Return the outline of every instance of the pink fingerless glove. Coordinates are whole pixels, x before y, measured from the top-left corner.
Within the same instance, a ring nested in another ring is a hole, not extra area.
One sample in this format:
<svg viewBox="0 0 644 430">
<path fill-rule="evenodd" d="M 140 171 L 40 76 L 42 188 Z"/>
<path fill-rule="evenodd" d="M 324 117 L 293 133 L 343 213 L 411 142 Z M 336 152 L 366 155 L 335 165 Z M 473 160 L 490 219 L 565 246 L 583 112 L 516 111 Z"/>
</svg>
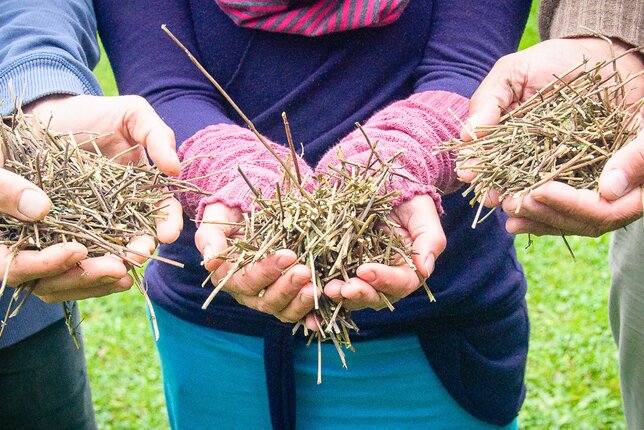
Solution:
<svg viewBox="0 0 644 430">
<path fill-rule="evenodd" d="M 207 205 L 220 202 L 230 207 L 238 207 L 245 212 L 250 211 L 253 194 L 236 167 L 241 168 L 254 187 L 261 192 L 264 197 L 274 196 L 276 184 L 281 184 L 283 167 L 250 130 L 236 125 L 220 124 L 207 127 L 186 140 L 179 148 L 178 155 L 181 161 L 193 160 L 182 168 L 180 179 L 189 180 L 203 190 L 214 193 L 208 197 L 194 193 L 177 193 L 177 198 L 181 203 L 186 213 L 199 221 Z M 273 150 L 285 161 L 291 153 L 287 147 L 266 140 Z M 312 170 L 305 161 L 296 157 L 302 177 L 312 177 Z"/>
<path fill-rule="evenodd" d="M 378 142 L 376 150 L 382 159 L 389 159 L 403 149 L 403 154 L 398 157 L 395 165 L 401 167 L 394 170 L 403 176 L 414 178 L 415 181 L 396 175 L 392 176 L 390 188 L 399 190 L 401 194 L 394 204 L 399 204 L 418 194 L 429 194 L 434 199 L 438 213 L 443 214 L 439 192 L 444 194 L 456 190 L 458 183 L 455 171 L 454 155 L 450 153 L 433 154 L 439 144 L 459 135 L 462 125 L 457 118 L 464 122 L 469 108 L 469 100 L 454 93 L 439 91 L 428 91 L 412 95 L 406 99 L 394 103 L 373 115 L 363 126 L 372 143 Z M 316 167 L 316 175 L 328 169 L 328 165 L 339 166 L 338 146 L 346 159 L 363 165 L 367 163 L 371 150 L 360 130 L 355 130 L 327 152 Z"/>
</svg>

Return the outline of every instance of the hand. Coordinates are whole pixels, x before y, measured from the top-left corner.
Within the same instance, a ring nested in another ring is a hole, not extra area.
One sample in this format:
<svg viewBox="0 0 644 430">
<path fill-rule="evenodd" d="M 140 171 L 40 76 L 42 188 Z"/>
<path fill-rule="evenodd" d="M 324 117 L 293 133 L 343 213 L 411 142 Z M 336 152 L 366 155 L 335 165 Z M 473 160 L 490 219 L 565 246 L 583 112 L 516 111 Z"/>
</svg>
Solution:
<svg viewBox="0 0 644 430">
<path fill-rule="evenodd" d="M 519 201 L 511 198 L 503 200 L 502 209 L 510 215 L 505 228 L 512 233 L 531 233 L 539 235 L 571 234 L 595 237 L 629 224 L 642 216 L 643 204 L 643 191 L 638 188 L 644 185 L 644 130 L 635 139 L 615 154 L 607 163 L 599 179 L 599 194 L 589 190 L 577 190 L 565 184 L 557 182 L 550 182 L 534 190 L 521 201 L 520 211 L 516 213 Z"/>
<path fill-rule="evenodd" d="M 559 39 L 548 40 L 521 51 L 500 58 L 483 81 L 470 100 L 469 117 L 467 121 L 469 128 L 461 131 L 461 138 L 466 141 L 472 140 L 470 131 L 478 126 L 491 125 L 498 123 L 502 110 L 511 110 L 534 95 L 538 91 L 554 80 L 554 75 L 561 76 L 587 59 L 590 67 L 599 62 L 612 59 L 610 46 L 605 40 L 594 37 L 583 38 Z M 644 66 L 642 56 L 637 53 L 631 53 L 617 60 L 617 68 L 623 75 L 639 73 Z M 644 94 L 641 79 L 632 82 L 626 89 L 632 91 L 626 101 L 638 101 Z M 628 46 L 616 39 L 612 45 L 617 57 L 627 50 Z M 609 73 L 614 69 L 609 65 L 604 72 Z"/>
<path fill-rule="evenodd" d="M 43 98 L 29 105 L 23 109 L 25 113 L 32 114 L 47 122 L 51 117 L 50 128 L 62 132 L 70 130 L 74 132 L 89 131 L 106 135 L 96 140 L 97 145 L 103 155 L 110 158 L 138 144 L 140 149 L 129 152 L 116 160 L 123 164 L 130 162 L 136 164 L 145 159 L 145 147 L 151 160 L 161 172 L 171 176 L 177 176 L 180 172 L 180 163 L 176 153 L 174 133 L 161 119 L 145 99 L 137 96 L 121 96 L 115 97 L 82 95 L 76 96 L 55 95 Z M 79 143 L 91 136 L 77 137 Z"/>
<path fill-rule="evenodd" d="M 96 140 L 101 152 L 108 157 L 119 153 L 133 145 L 139 143 L 151 150 L 151 158 L 167 174 L 178 174 L 179 162 L 174 150 L 174 138 L 172 133 L 143 99 L 133 97 L 51 96 L 31 104 L 25 111 L 46 118 L 53 115 L 50 127 L 57 130 L 113 132 L 110 136 Z M 6 284 L 13 286 L 28 284 L 34 288 L 33 293 L 49 303 L 107 295 L 113 292 L 129 289 L 133 282 L 122 260 L 110 255 L 87 259 L 87 249 L 78 243 L 57 244 L 39 251 L 21 251 L 15 254 L 5 246 L 0 246 L 0 270 L 3 274 L 10 263 Z M 0 211 L 24 220 L 38 221 L 44 218 L 51 208 L 51 202 L 42 190 L 20 177 L 0 168 Z M 168 199 L 161 203 L 168 218 L 157 220 L 157 231 L 160 242 L 170 243 L 177 239 L 182 227 L 181 206 L 175 199 Z M 134 240 L 127 246 L 144 254 L 153 254 L 156 244 L 151 237 L 145 236 Z M 131 151 L 127 156 L 120 158 L 120 162 L 139 162 L 142 152 Z M 143 263 L 145 258 L 131 253 L 133 260 Z M 0 153 L 0 167 L 3 161 Z"/>
<path fill-rule="evenodd" d="M 315 288 L 311 282 L 311 270 L 303 264 L 293 265 L 298 257 L 291 250 L 280 250 L 267 256 L 251 266 L 244 268 L 233 275 L 222 289 L 227 292 L 241 304 L 256 310 L 273 315 L 283 322 L 296 322 L 307 316 L 313 309 Z M 220 203 L 213 203 L 204 209 L 202 221 L 195 236 L 196 245 L 204 257 L 204 266 L 208 271 L 213 272 L 212 283 L 216 285 L 220 279 L 225 277 L 235 263 L 214 258 L 228 247 L 228 240 L 241 234 L 239 227 L 229 224 L 244 222 L 240 208 L 232 208 Z M 315 321 L 311 319 L 307 325 L 311 330 L 315 328 Z"/>
<path fill-rule="evenodd" d="M 511 109 L 534 94 L 553 79 L 553 74 L 562 75 L 579 64 L 586 57 L 590 65 L 612 58 L 609 44 L 601 38 L 586 38 L 549 40 L 522 51 L 500 58 L 471 99 L 468 127 L 461 132 L 461 138 L 466 141 L 471 140 L 471 130 L 478 126 L 495 124 L 499 120 L 501 109 Z M 518 203 L 515 199 L 505 199 L 503 203 L 499 199 L 499 190 L 491 190 L 484 198 L 484 205 L 488 207 L 503 205 L 503 209 L 511 216 L 506 225 L 507 230 L 512 233 L 557 234 L 563 233 L 595 236 L 626 224 L 638 216 L 638 210 L 635 205 L 635 194 L 628 194 L 618 201 L 611 202 L 608 198 L 613 194 L 606 190 L 610 177 L 604 178 L 610 167 L 627 161 L 620 157 L 621 161 L 609 161 L 600 181 L 600 191 L 604 199 L 600 199 L 597 194 L 586 190 L 577 190 L 560 183 L 549 183 L 535 190 L 522 201 L 520 214 L 515 213 Z M 640 54 L 632 53 L 622 57 L 616 63 L 623 75 L 638 73 L 644 65 Z M 644 96 L 644 78 L 640 77 L 631 83 L 629 100 L 634 101 Z M 475 159 L 466 166 L 458 166 L 458 175 L 464 182 L 471 182 L 476 175 L 467 168 L 477 163 Z M 616 40 L 614 46 L 615 54 L 619 56 L 629 47 Z M 629 190 L 638 184 L 631 183 Z M 513 93 L 507 82 L 512 85 Z M 515 100 L 515 92 L 519 99 Z M 631 163 L 638 159 L 632 158 Z"/>
<path fill-rule="evenodd" d="M 331 280 L 324 288 L 324 293 L 336 302 L 343 300 L 343 307 L 352 310 L 364 308 L 382 309 L 385 305 L 378 292 L 382 293 L 393 303 L 407 296 L 420 287 L 422 281 L 414 270 L 407 263 L 392 267 L 387 265 L 372 263 L 367 263 L 358 267 L 356 277 L 352 278 L 347 282 L 340 280 Z M 439 218 L 433 198 L 427 195 L 417 195 L 409 200 L 402 203 L 393 210 L 390 216 L 393 222 L 401 226 L 397 233 L 401 234 L 412 249 L 412 260 L 418 271 L 423 278 L 428 278 L 433 271 L 436 258 L 444 251 L 446 244 L 446 239 L 440 223 Z"/>
<path fill-rule="evenodd" d="M 144 147 L 155 166 L 162 172 L 170 176 L 178 176 L 181 169 L 179 158 L 176 153 L 174 133 L 161 119 L 145 99 L 137 96 L 121 96 L 115 97 L 82 95 L 76 96 L 56 95 L 43 98 L 27 106 L 23 112 L 39 117 L 43 121 L 51 120 L 49 127 L 53 130 L 79 132 L 88 131 L 105 135 L 96 140 L 96 144 L 103 155 L 110 158 L 134 146 L 139 145 L 139 149 L 130 151 L 115 160 L 123 164 L 131 163 L 135 164 L 146 162 Z M 159 203 L 159 207 L 168 206 L 164 211 L 168 216 L 164 219 L 157 219 L 156 227 L 158 240 L 163 243 L 171 243 L 177 239 L 183 227 L 181 206 L 177 200 L 170 198 Z M 76 136 L 79 143 L 91 136 Z"/>
</svg>

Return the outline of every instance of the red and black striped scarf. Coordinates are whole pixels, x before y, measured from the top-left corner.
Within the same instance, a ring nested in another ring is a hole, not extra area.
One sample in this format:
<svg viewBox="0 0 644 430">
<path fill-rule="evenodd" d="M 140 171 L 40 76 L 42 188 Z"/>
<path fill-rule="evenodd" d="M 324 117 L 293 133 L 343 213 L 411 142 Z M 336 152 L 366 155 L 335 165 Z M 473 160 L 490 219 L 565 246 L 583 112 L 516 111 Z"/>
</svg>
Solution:
<svg viewBox="0 0 644 430">
<path fill-rule="evenodd" d="M 376 27 L 388 25 L 396 21 L 400 17 L 410 0 L 215 0 L 218 5 L 238 26 L 273 32 L 297 34 L 307 36 L 317 36 L 365 27 Z"/>
</svg>

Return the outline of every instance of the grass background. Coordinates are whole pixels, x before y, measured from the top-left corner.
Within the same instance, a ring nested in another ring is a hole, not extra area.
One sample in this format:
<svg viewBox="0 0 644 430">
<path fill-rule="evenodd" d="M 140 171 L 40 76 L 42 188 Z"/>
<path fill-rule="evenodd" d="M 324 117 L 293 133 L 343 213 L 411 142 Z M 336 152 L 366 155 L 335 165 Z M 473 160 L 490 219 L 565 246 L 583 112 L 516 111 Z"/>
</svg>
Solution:
<svg viewBox="0 0 644 430">
<path fill-rule="evenodd" d="M 559 238 L 536 238 L 531 248 L 525 250 L 526 236 L 518 236 L 517 250 L 529 281 L 528 299 L 532 326 L 527 376 L 528 395 L 519 417 L 520 427 L 524 429 L 624 429 L 617 373 L 617 353 L 608 327 L 607 304 L 609 273 L 607 262 L 608 235 L 597 239 L 569 238 L 578 260 L 573 262 Z M 82 326 L 98 424 L 100 429 L 168 429 L 158 358 L 149 328 L 144 303 L 138 292 L 132 290 L 126 293 L 85 301 L 80 305 L 85 319 Z M 104 55 L 95 71 L 107 95 L 116 95 L 116 88 L 109 65 Z M 521 44 L 523 49 L 537 42 L 536 1 Z"/>
</svg>

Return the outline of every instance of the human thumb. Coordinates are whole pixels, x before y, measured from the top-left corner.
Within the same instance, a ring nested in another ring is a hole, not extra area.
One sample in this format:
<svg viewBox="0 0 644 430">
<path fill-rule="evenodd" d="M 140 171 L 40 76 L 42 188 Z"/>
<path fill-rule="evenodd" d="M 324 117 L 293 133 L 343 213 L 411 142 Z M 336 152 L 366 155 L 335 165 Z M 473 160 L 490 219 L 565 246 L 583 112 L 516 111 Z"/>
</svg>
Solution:
<svg viewBox="0 0 644 430">
<path fill-rule="evenodd" d="M 644 184 L 644 131 L 641 131 L 635 139 L 623 148 L 616 152 L 614 156 L 609 159 L 599 179 L 599 191 L 600 195 L 608 200 L 615 200 L 623 196 L 633 189 Z"/>
<path fill-rule="evenodd" d="M 38 221 L 45 217 L 51 208 L 51 202 L 45 193 L 30 182 L 23 178 L 9 171 L 0 168 L 0 211 L 25 221 Z"/>
<path fill-rule="evenodd" d="M 512 103 L 512 93 L 508 94 L 509 90 L 507 83 L 498 76 L 494 68 L 489 75 L 482 83 L 470 99 L 469 116 L 461 133 L 461 139 L 465 141 L 471 140 L 475 137 L 482 137 L 478 132 L 476 136 L 474 134 L 477 127 L 498 124 L 501 113 L 501 107 L 506 108 Z"/>
</svg>

